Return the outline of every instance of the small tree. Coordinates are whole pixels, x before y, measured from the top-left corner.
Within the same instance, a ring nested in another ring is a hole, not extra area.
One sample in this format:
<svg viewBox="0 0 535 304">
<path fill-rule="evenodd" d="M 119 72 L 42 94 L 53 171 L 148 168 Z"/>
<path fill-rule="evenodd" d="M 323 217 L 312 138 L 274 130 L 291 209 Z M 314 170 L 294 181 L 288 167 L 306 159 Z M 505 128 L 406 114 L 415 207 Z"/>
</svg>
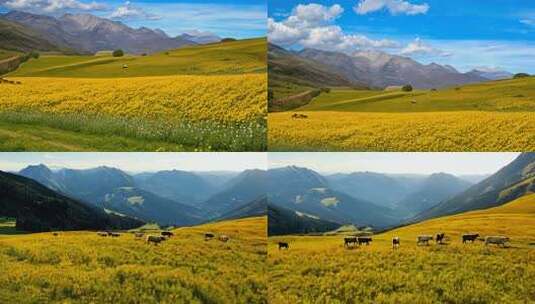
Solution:
<svg viewBox="0 0 535 304">
<path fill-rule="evenodd" d="M 35 51 L 31 51 L 29 55 L 31 58 L 37 59 L 41 56 L 40 55 L 39 53 Z"/>
<path fill-rule="evenodd" d="M 402 88 L 402 91 L 406 92 L 410 92 L 413 91 L 413 87 L 409 84 L 406 84 L 408 85 L 404 85 Z"/>
<path fill-rule="evenodd" d="M 115 57 L 120 57 L 124 56 L 124 54 L 123 50 L 119 49 L 118 49 L 114 51 L 113 50 L 112 56 Z"/>
<path fill-rule="evenodd" d="M 513 76 L 514 79 L 523 78 L 530 77 L 530 75 L 526 73 L 518 73 Z"/>
</svg>

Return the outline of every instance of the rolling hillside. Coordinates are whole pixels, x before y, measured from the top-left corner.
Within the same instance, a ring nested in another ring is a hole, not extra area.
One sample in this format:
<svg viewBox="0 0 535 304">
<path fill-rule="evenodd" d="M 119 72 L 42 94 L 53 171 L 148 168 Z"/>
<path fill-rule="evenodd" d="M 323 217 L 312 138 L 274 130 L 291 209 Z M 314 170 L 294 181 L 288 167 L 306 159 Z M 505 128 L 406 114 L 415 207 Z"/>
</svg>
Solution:
<svg viewBox="0 0 535 304">
<path fill-rule="evenodd" d="M 140 302 L 152 304 L 163 303 L 266 303 L 267 287 L 265 217 L 258 217 L 173 230 L 174 237 L 156 246 L 148 243 L 142 239 L 136 240 L 132 231 L 121 233 L 120 237 L 100 237 L 94 232 L 62 232 L 57 236 L 47 233 L 23 235 L 1 235 L 0 240 L 0 268 L 2 272 L 0 279 L 0 303 L 33 303 L 42 301 L 64 303 L 102 303 L 112 301 L 119 304 Z M 205 232 L 228 235 L 230 240 L 225 243 L 218 240 L 204 241 Z M 159 234 L 160 230 L 145 230 L 146 234 Z"/>
<path fill-rule="evenodd" d="M 37 32 L 19 23 L 7 20 L 0 15 L 0 40 L 2 43 L 0 46 L 0 50 L 7 50 L 26 53 L 32 51 L 54 51 L 59 52 L 64 51 L 68 51 L 68 48 L 58 46 L 55 44 L 45 39 Z M 0 60 L 4 58 L 0 58 Z"/>
<path fill-rule="evenodd" d="M 357 91 L 345 89 L 332 89 L 329 93 L 325 92 L 314 99 L 308 104 L 295 110 L 306 118 L 298 119 L 292 118 L 294 112 L 272 113 L 268 115 L 269 130 L 268 137 L 270 151 L 327 151 L 457 151 L 530 151 L 534 150 L 535 134 L 534 105 L 532 101 L 535 97 L 535 77 L 519 79 L 495 81 L 431 91 L 398 92 L 394 91 Z"/>
<path fill-rule="evenodd" d="M 435 217 L 498 206 L 508 202 L 529 193 L 535 192 L 535 153 L 523 153 L 511 163 L 506 166 L 493 175 L 463 192 L 440 204 L 415 216 L 411 221 L 419 221 Z"/>
<path fill-rule="evenodd" d="M 532 302 L 534 285 L 531 280 L 535 275 L 533 260 L 535 237 L 533 226 L 535 222 L 535 195 L 531 194 L 499 207 L 435 219 L 375 235 L 371 244 L 352 249 L 344 249 L 342 236 L 325 236 L 305 237 L 295 236 L 269 237 L 268 258 L 271 287 L 270 303 L 311 303 L 353 302 L 366 303 L 495 303 Z M 461 244 L 462 233 L 478 233 L 482 235 L 505 235 L 511 238 L 509 248 L 499 248 L 494 245 L 485 246 L 482 242 L 476 240 L 474 244 Z M 447 245 L 416 246 L 416 237 L 422 234 L 433 234 L 445 231 L 448 238 Z M 289 251 L 276 249 L 278 240 L 288 242 L 290 247 Z M 391 249 L 393 236 L 400 236 L 401 244 L 398 249 Z"/>
<path fill-rule="evenodd" d="M 58 193 L 28 178 L 0 171 L 0 216 L 5 217 L 16 218 L 16 226 L 18 230 L 37 232 L 41 231 L 62 230 L 130 229 L 141 226 L 143 222 L 129 217 L 107 214 L 104 210 L 73 199 Z"/>
<path fill-rule="evenodd" d="M 265 60 L 266 40 L 262 38 L 193 46 L 180 48 L 143 56 L 128 55 L 123 57 L 113 57 L 109 55 L 97 56 L 60 56 L 46 55 L 36 60 L 31 60 L 16 71 L 10 74 L 11 77 L 58 77 L 81 78 L 113 78 L 136 77 L 180 75 L 208 75 L 262 73 L 266 71 L 266 65 Z M 127 69 L 122 66 L 127 65 Z"/>
</svg>

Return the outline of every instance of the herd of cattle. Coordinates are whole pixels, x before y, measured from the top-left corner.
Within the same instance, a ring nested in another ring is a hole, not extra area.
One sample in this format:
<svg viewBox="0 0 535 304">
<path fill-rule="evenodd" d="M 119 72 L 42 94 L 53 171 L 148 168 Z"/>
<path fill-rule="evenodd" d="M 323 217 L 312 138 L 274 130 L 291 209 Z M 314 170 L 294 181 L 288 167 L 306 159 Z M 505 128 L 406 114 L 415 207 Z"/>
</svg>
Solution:
<svg viewBox="0 0 535 304">
<path fill-rule="evenodd" d="M 162 231 L 159 236 L 153 234 L 147 235 L 143 232 L 134 232 L 134 236 L 136 240 L 140 240 L 145 239 L 146 243 L 157 245 L 162 242 L 167 240 L 174 236 L 174 233 L 169 231 Z M 96 234 L 102 237 L 119 237 L 122 235 L 119 233 L 108 231 L 101 231 Z M 225 243 L 229 241 L 230 237 L 226 235 L 222 234 L 216 237 L 217 239 Z M 212 233 L 205 233 L 204 236 L 205 242 L 215 238 L 216 235 Z"/>
<path fill-rule="evenodd" d="M 510 239 L 506 236 L 491 236 L 481 237 L 478 233 L 472 234 L 463 234 L 461 237 L 462 243 L 473 243 L 477 240 L 484 241 L 485 245 L 494 244 L 498 246 L 505 247 Z M 434 241 L 438 244 L 442 245 L 447 243 L 449 239 L 445 233 L 439 233 L 434 236 L 432 235 L 419 235 L 416 240 L 418 246 L 429 245 L 429 241 Z M 372 241 L 372 237 L 368 236 L 349 236 L 344 238 L 344 248 L 352 248 L 364 244 L 369 245 Z M 392 248 L 395 249 L 401 247 L 401 238 L 397 236 L 392 238 Z M 279 250 L 284 249 L 289 249 L 289 243 L 285 242 L 278 242 L 278 246 Z"/>
</svg>

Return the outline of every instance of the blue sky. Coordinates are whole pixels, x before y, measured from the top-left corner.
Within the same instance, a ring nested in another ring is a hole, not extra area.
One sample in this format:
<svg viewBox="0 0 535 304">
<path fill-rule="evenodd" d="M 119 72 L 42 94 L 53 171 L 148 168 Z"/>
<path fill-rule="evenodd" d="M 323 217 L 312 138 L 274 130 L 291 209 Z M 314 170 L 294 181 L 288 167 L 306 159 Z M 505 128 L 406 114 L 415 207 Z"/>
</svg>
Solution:
<svg viewBox="0 0 535 304">
<path fill-rule="evenodd" d="M 44 164 L 54 169 L 60 168 L 83 169 L 105 166 L 118 168 L 125 171 L 134 172 L 152 172 L 160 170 L 179 170 L 203 172 L 210 171 L 241 171 L 249 169 L 267 169 L 267 157 L 266 153 L 143 153 L 29 153 L 20 152 L 18 153 L 0 153 L 0 171 L 17 171 L 29 165 Z"/>
<path fill-rule="evenodd" d="M 145 26 L 151 28 L 160 28 L 172 36 L 187 32 L 195 31 L 211 32 L 223 37 L 248 38 L 266 36 L 266 16 L 267 6 L 265 1 L 253 0 L 238 0 L 230 1 L 216 0 L 202 1 L 198 0 L 176 1 L 161 0 L 155 1 L 134 1 L 68 0 L 0 0 L 0 11 L 5 12 L 12 9 L 42 14 L 58 16 L 66 12 L 79 13 L 89 13 L 99 16 L 121 21 L 132 27 L 138 27 Z"/>
<path fill-rule="evenodd" d="M 373 172 L 397 174 L 429 174 L 443 172 L 458 175 L 467 175 L 492 174 L 515 159 L 520 153 L 363 153 L 272 153 L 268 153 L 269 168 L 275 168 L 293 165 L 307 168 L 324 173 L 332 173 Z"/>
<path fill-rule="evenodd" d="M 282 44 L 294 42 L 291 36 L 281 36 L 285 33 L 297 35 L 302 38 L 292 45 L 296 48 L 303 47 L 303 41 L 311 47 L 327 48 L 317 39 L 303 39 L 300 30 L 310 31 L 311 28 L 326 28 L 339 27 L 345 41 L 352 35 L 360 39 L 355 43 L 342 45 L 351 52 L 360 47 L 369 47 L 373 45 L 380 50 L 411 57 L 424 63 L 437 62 L 443 64 L 450 64 L 463 71 L 477 67 L 502 68 L 514 72 L 524 71 L 535 73 L 535 1 L 529 0 L 373 0 L 308 1 L 284 0 L 269 0 L 268 15 L 273 25 L 268 33 L 273 43 L 273 36 Z M 318 15 L 320 20 L 308 19 L 306 24 L 300 22 L 305 14 L 309 16 L 318 11 L 317 5 L 324 7 L 323 14 Z M 301 10 L 302 15 L 297 11 L 298 6 L 309 7 L 316 4 L 315 10 Z M 323 37 L 329 37 L 324 30 Z M 363 40 L 364 36 L 372 41 Z"/>
</svg>

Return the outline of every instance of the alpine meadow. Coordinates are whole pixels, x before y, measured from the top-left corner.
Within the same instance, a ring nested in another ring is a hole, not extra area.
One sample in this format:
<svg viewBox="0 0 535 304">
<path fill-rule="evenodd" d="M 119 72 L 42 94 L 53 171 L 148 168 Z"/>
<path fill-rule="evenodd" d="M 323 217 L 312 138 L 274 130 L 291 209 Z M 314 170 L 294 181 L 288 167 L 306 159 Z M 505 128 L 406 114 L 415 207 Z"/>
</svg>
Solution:
<svg viewBox="0 0 535 304">
<path fill-rule="evenodd" d="M 0 303 L 267 303 L 267 235 L 266 199 L 262 176 L 265 159 L 261 153 L 181 153 L 0 153 L 0 263 Z M 105 165 L 110 162 L 115 163 L 115 167 Z M 186 164 L 175 165 L 186 159 Z"/>
<path fill-rule="evenodd" d="M 502 14 L 497 3 L 487 6 L 459 1 L 442 2 L 438 1 L 381 1 L 370 0 L 305 3 L 295 0 L 270 2 L 268 33 L 268 112 L 268 146 L 270 151 L 387 151 L 432 152 L 529 151 L 534 150 L 535 118 L 534 63 L 535 37 L 528 20 Z M 504 7 L 505 11 L 530 11 L 533 7 L 513 0 Z"/>
<path fill-rule="evenodd" d="M 0 16 L 0 31 L 6 38 L 6 45 L 1 44 L 0 83 L 0 149 L 5 151 L 266 151 L 267 78 L 265 38 L 256 38 L 250 32 L 245 35 L 230 24 L 224 24 L 220 27 L 244 38 L 221 37 L 214 33 L 194 29 L 173 37 L 159 28 L 151 29 L 147 27 L 134 28 L 129 25 L 129 15 L 124 19 L 94 13 L 66 13 L 59 17 L 27 11 L 12 10 Z M 179 30 L 183 25 L 166 24 L 166 30 Z M 128 2 L 124 9 L 136 10 L 141 9 Z M 243 12 L 252 8 L 244 5 Z M 256 31 L 259 37 L 263 31 Z"/>
<path fill-rule="evenodd" d="M 435 153 L 431 155 L 396 153 L 385 155 L 362 153 L 300 153 L 300 163 L 332 172 L 327 175 L 302 167 L 281 167 L 269 169 L 275 177 L 286 176 L 285 182 L 296 186 L 293 193 L 281 188 L 281 183 L 270 179 L 268 215 L 269 234 L 268 249 L 269 303 L 530 303 L 535 301 L 535 234 L 534 153 L 511 155 L 495 153 Z M 346 170 L 362 166 L 364 160 L 368 161 L 367 169 L 384 168 L 385 163 L 398 163 L 390 170 L 412 170 L 405 173 L 360 171 L 332 171 L 337 162 L 344 162 Z M 290 153 L 275 153 L 272 162 L 278 166 L 294 162 Z M 449 173 L 425 173 L 421 170 L 438 171 L 446 168 Z M 490 169 L 497 170 L 494 174 L 482 174 Z"/>
</svg>

